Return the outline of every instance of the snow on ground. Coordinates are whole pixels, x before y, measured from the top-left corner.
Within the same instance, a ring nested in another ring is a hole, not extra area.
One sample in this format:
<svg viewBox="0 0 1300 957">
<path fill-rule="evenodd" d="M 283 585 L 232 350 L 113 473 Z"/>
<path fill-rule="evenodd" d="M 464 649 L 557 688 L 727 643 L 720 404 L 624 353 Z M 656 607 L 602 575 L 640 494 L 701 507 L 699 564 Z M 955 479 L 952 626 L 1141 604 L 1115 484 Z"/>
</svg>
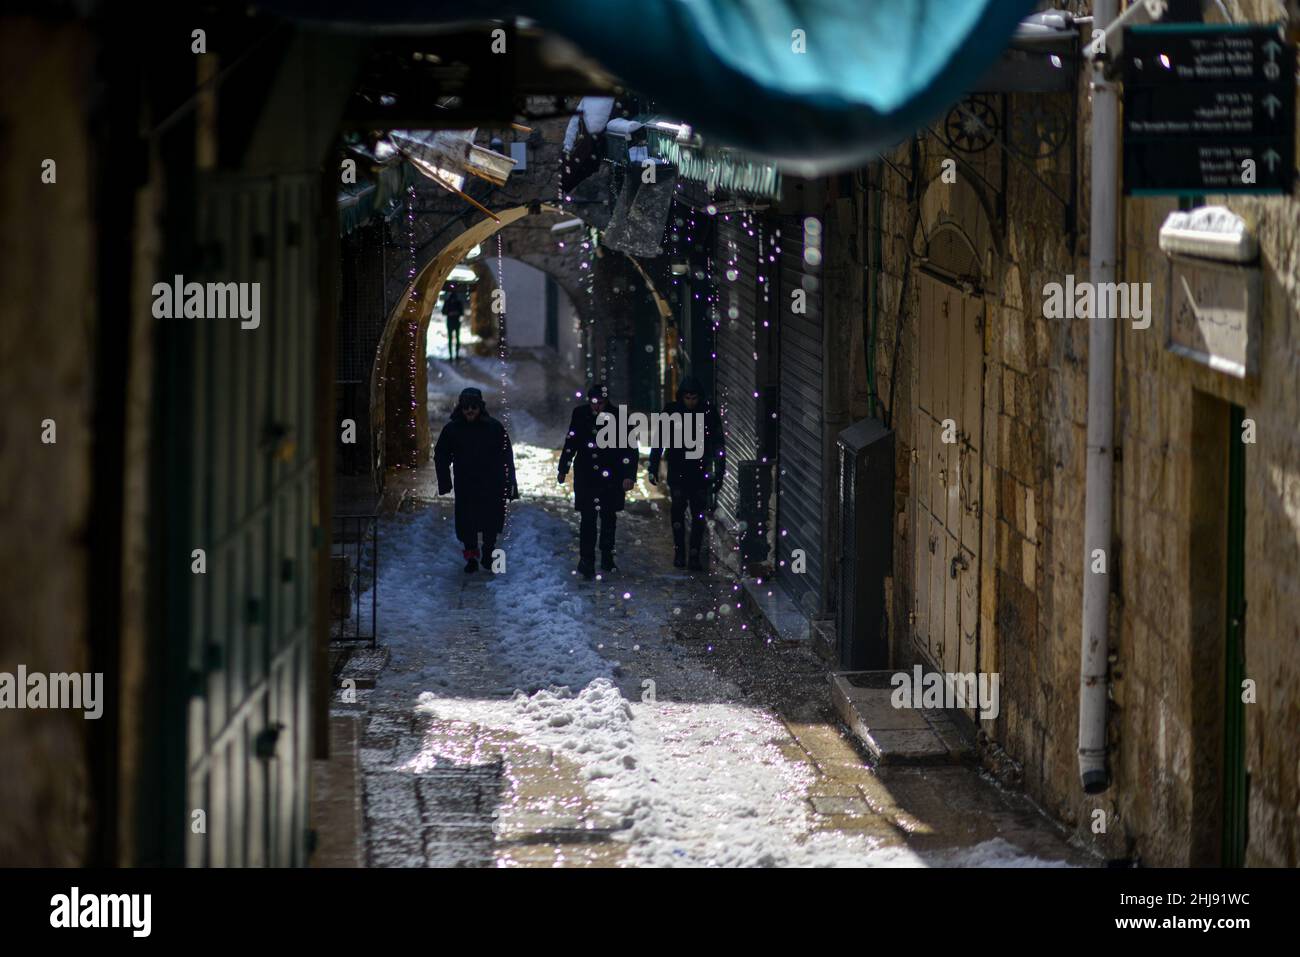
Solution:
<svg viewBox="0 0 1300 957">
<path fill-rule="evenodd" d="M 771 711 L 728 703 L 725 684 L 716 678 L 712 700 L 684 702 L 628 701 L 611 679 L 620 663 L 601 654 L 612 611 L 599 586 L 579 581 L 571 574 L 573 531 L 567 522 L 536 507 L 515 508 L 503 541 L 508 563 L 506 575 L 467 586 L 437 510 L 388 518 L 382 528 L 381 631 L 391 650 L 393 666 L 381 677 L 376 694 L 392 696 L 393 703 L 439 719 L 466 722 L 515 736 L 522 745 L 549 749 L 575 763 L 602 812 L 631 823 L 616 839 L 628 842 L 627 864 L 657 866 L 1039 866 L 1051 863 L 1024 856 L 1006 841 L 991 841 L 966 850 L 924 855 L 859 834 L 817 830 L 804 798 L 812 782 L 810 765 L 785 757 L 780 747 L 790 733 Z M 484 628 L 493 661 L 458 671 L 445 665 L 461 633 L 471 622 Z M 425 768 L 438 764 L 436 741 L 410 765 Z M 474 605 L 449 602 L 452 596 L 468 596 Z"/>
<path fill-rule="evenodd" d="M 553 686 L 584 687 L 598 677 L 610 676 L 614 665 L 601 656 L 589 639 L 600 596 L 592 587 L 580 588 L 571 555 L 574 535 L 568 523 L 534 508 L 517 509 L 503 544 L 508 572 L 492 583 L 490 608 L 484 609 L 494 631 L 502 635 L 499 650 L 520 688 L 531 690 Z"/>
<path fill-rule="evenodd" d="M 550 748 L 578 763 L 606 813 L 632 820 L 632 826 L 618 836 L 629 844 L 627 864 L 636 866 L 765 866 L 910 867 L 943 866 L 1057 867 L 1065 864 L 1027 856 L 1001 838 L 958 850 L 923 854 L 859 834 L 815 830 L 803 796 L 811 783 L 808 765 L 788 760 L 776 746 L 788 735 L 780 720 L 761 710 L 725 704 L 629 703 L 608 679 L 598 678 L 578 693 L 541 691 L 530 697 L 519 692 L 508 702 L 440 698 L 425 694 L 418 709 L 437 718 L 472 722 L 509 733 L 536 747 Z"/>
<path fill-rule="evenodd" d="M 380 530 L 379 627 L 395 664 L 402 668 L 400 680 L 385 683 L 394 691 L 404 691 L 408 703 L 432 682 L 449 694 L 477 694 L 483 690 L 477 679 L 461 685 L 434 667 L 417 667 L 422 660 L 446 651 L 458 632 L 477 626 L 493 636 L 494 652 L 514 683 L 503 690 L 585 686 L 596 677 L 608 677 L 617 663 L 605 660 L 587 638 L 598 615 L 598 592 L 591 586 L 580 588 L 572 571 L 574 532 L 566 522 L 539 509 L 512 505 L 498 547 L 504 552 L 505 574 L 465 576 L 449 509 L 435 509 L 383 519 Z M 457 607 L 467 587 L 477 607 Z"/>
</svg>

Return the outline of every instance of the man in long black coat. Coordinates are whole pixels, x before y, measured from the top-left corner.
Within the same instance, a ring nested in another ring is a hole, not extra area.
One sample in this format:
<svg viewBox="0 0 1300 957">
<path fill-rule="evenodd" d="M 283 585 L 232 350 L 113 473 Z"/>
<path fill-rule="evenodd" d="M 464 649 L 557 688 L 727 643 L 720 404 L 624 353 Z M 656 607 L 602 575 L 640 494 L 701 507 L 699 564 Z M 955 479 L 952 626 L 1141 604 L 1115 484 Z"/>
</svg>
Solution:
<svg viewBox="0 0 1300 957">
<path fill-rule="evenodd" d="M 599 538 L 603 571 L 614 571 L 617 567 L 614 560 L 616 516 L 624 508 L 625 494 L 635 483 L 638 461 L 638 448 L 598 447 L 597 440 L 601 416 L 610 413 L 607 388 L 600 382 L 587 389 L 588 402 L 574 409 L 559 464 L 558 482 L 564 482 L 571 465 L 574 473 L 574 507 L 581 515 L 579 572 L 589 580 L 594 574 L 594 555 L 597 538 L 597 520 L 599 516 Z"/>
<path fill-rule="evenodd" d="M 454 474 L 456 535 L 463 542 L 466 574 L 477 571 L 480 559 L 489 571 L 496 538 L 503 529 L 507 501 L 519 498 L 511 443 L 504 425 L 488 414 L 479 388 L 467 388 L 462 391 L 456 408 L 440 434 L 434 452 L 439 496 L 452 491 Z"/>
<path fill-rule="evenodd" d="M 702 454 L 697 458 L 688 458 L 684 448 L 654 448 L 649 457 L 648 480 L 657 485 L 660 459 L 666 457 L 668 468 L 667 481 L 671 498 L 671 517 L 675 548 L 674 565 L 679 568 L 687 565 L 686 548 L 686 512 L 690 511 L 689 566 L 691 570 L 702 570 L 701 554 L 710 494 L 716 495 L 722 484 L 725 471 L 725 442 L 720 418 L 710 402 L 703 396 L 702 387 L 696 378 L 687 375 L 679 385 L 676 401 L 668 403 L 663 412 L 687 415 L 702 414 L 704 426 Z"/>
</svg>

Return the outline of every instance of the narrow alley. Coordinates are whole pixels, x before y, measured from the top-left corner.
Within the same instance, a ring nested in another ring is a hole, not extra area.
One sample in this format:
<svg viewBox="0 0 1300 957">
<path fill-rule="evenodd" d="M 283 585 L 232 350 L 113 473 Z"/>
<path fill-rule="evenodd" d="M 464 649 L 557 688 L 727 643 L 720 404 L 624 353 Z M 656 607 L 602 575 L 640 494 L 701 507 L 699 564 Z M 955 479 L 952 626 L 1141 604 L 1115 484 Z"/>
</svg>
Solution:
<svg viewBox="0 0 1300 957">
<path fill-rule="evenodd" d="M 105 928 L 171 942 L 283 928 L 294 945 L 343 947 L 400 923 L 531 927 L 522 899 L 553 920 L 584 899 L 574 885 L 694 903 L 692 879 L 744 901 L 790 895 L 903 934 L 910 948 L 1029 937 L 1033 921 L 1092 940 L 1134 929 L 1284 929 L 1289 898 L 1273 883 L 1300 862 L 1300 0 L 78 0 L 42 0 L 0 14 L 0 852 L 0 923 L 47 932 Z M 565 940 L 604 940 L 582 923 Z"/>
<path fill-rule="evenodd" d="M 492 357 L 433 362 L 428 401 L 435 428 L 464 385 L 475 385 L 511 429 L 523 498 L 512 505 L 502 547 L 506 570 L 490 577 L 463 574 L 448 505 L 418 474 L 400 510 L 380 523 L 379 629 L 390 657 L 371 688 L 358 689 L 356 706 L 334 704 L 334 720 L 354 721 L 364 792 L 364 858 L 369 866 L 1088 866 L 1095 863 L 1023 797 L 1007 792 L 973 766 L 871 768 L 829 707 L 825 667 L 803 642 L 782 641 L 739 601 L 739 585 L 725 574 L 702 575 L 672 568 L 666 499 L 642 480 L 620 526 L 619 571 L 588 584 L 575 574 L 577 518 L 554 470 L 568 415 L 534 418 L 562 377 L 553 360 L 526 353 L 503 363 Z"/>
</svg>

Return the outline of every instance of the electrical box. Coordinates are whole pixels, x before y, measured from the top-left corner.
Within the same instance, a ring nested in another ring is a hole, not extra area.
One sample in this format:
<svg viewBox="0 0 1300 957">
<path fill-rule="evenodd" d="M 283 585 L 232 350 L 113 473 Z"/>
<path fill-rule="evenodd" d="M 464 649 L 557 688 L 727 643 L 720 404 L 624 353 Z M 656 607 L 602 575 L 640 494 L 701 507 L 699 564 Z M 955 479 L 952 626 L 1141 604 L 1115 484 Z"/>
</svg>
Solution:
<svg viewBox="0 0 1300 957">
<path fill-rule="evenodd" d="M 840 666 L 847 670 L 872 670 L 889 668 L 889 643 L 886 625 L 885 578 L 892 574 L 895 461 L 895 434 L 876 419 L 864 419 L 841 432 L 838 438 L 840 482 L 839 514 L 841 537 L 840 573 L 838 577 L 837 632 Z"/>
</svg>

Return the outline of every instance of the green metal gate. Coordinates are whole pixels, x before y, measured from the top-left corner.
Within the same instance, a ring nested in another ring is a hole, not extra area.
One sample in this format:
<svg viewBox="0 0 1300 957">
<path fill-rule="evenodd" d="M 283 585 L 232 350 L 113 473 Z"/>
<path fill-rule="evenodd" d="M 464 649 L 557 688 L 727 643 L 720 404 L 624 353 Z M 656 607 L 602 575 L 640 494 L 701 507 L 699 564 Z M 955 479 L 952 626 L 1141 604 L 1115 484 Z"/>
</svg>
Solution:
<svg viewBox="0 0 1300 957">
<path fill-rule="evenodd" d="M 189 439 L 188 526 L 193 547 L 206 549 L 207 572 L 191 575 L 188 609 L 188 691 L 185 755 L 187 830 L 183 862 L 191 866 L 298 866 L 307 858 L 313 530 L 317 524 L 313 421 L 317 253 L 314 247 L 318 181 L 312 176 L 270 178 L 216 177 L 201 187 L 197 227 L 203 281 L 260 284 L 260 325 L 244 330 L 238 317 L 171 320 L 190 324 L 190 416 L 178 423 Z M 206 819 L 206 834 L 195 825 L 199 810 Z"/>
<path fill-rule="evenodd" d="M 1246 675 L 1244 638 L 1246 607 L 1244 577 L 1245 573 L 1245 445 L 1242 439 L 1244 408 L 1233 405 L 1230 411 L 1228 444 L 1229 448 L 1226 601 L 1226 641 L 1224 717 L 1224 773 L 1222 866 L 1237 867 L 1244 865 L 1247 840 L 1248 785 L 1245 756 L 1245 706 L 1242 699 L 1242 685 Z"/>
</svg>

